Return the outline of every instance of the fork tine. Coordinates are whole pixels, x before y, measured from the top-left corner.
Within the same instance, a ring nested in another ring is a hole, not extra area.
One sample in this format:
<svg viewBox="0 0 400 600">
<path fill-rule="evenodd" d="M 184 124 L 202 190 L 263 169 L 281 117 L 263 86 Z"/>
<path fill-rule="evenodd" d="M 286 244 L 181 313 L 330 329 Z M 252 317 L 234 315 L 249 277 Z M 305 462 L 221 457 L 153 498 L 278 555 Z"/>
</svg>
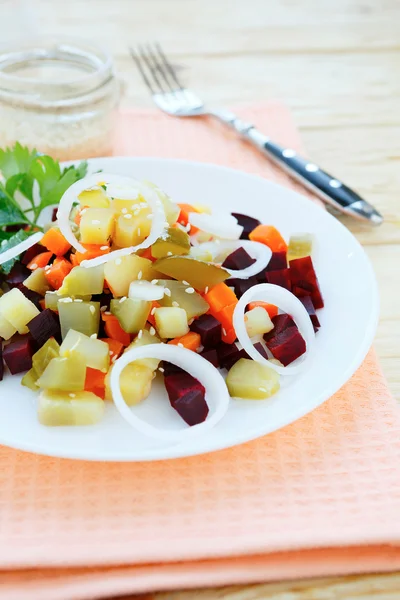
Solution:
<svg viewBox="0 0 400 600">
<path fill-rule="evenodd" d="M 184 89 L 179 80 L 176 74 L 176 72 L 172 65 L 168 60 L 164 52 L 161 47 L 161 46 L 157 41 L 154 45 L 157 52 L 162 61 L 162 62 L 172 78 L 180 90 Z"/>
<path fill-rule="evenodd" d="M 132 47 L 129 48 L 131 56 L 133 59 L 146 85 L 149 89 L 151 93 L 151 94 L 155 94 L 156 92 L 152 84 L 148 78 L 142 64 L 141 55 L 134 51 Z"/>
<path fill-rule="evenodd" d="M 161 76 L 165 83 L 168 87 L 171 93 L 175 93 L 176 87 L 171 80 L 168 74 L 163 67 L 163 64 L 159 60 L 156 52 L 151 48 L 153 47 L 149 44 L 146 45 L 147 54 L 147 58 L 154 77 L 159 80 L 158 76 Z M 162 87 L 162 84 L 159 85 Z"/>
</svg>

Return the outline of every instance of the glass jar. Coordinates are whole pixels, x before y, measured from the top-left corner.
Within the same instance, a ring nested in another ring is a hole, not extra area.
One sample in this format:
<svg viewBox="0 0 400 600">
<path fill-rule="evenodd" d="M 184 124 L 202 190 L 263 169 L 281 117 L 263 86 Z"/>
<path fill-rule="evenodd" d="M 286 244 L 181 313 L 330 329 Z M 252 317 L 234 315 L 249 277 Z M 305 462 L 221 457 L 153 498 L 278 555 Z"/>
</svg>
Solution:
<svg viewBox="0 0 400 600">
<path fill-rule="evenodd" d="M 0 147 L 10 146 L 17 142 L 62 160 L 106 155 L 111 153 L 115 116 L 119 98 L 119 88 L 111 57 L 98 47 L 79 41 L 41 39 L 0 49 Z"/>
</svg>

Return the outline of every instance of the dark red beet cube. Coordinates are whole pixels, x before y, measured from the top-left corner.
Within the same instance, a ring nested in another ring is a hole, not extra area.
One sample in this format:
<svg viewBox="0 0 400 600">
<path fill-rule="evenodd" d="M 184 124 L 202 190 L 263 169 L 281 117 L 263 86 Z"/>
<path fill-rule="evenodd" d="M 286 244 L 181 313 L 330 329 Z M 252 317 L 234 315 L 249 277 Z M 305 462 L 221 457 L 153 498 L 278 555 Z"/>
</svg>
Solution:
<svg viewBox="0 0 400 600">
<path fill-rule="evenodd" d="M 181 373 L 182 374 L 186 373 L 185 371 L 176 365 L 172 363 L 165 361 L 162 362 L 162 367 L 164 370 L 164 376 L 166 377 L 170 375 L 175 374 Z"/>
<path fill-rule="evenodd" d="M 23 255 L 21 262 L 23 265 L 27 265 L 38 255 L 44 252 L 48 252 L 47 248 L 42 245 L 38 244 L 35 244 L 29 248 Z"/>
<path fill-rule="evenodd" d="M 1 338 L 0 339 L 0 380 L 1 382 L 3 380 L 4 372 L 3 351 L 2 342 L 3 344 L 3 342 Z"/>
<path fill-rule="evenodd" d="M 287 264 L 287 256 L 285 251 L 280 251 L 282 252 L 273 252 L 269 263 L 266 268 L 266 271 L 273 271 L 286 269 L 288 265 Z"/>
<path fill-rule="evenodd" d="M 198 390 L 205 395 L 205 388 L 198 380 L 182 369 L 180 373 L 173 373 L 164 377 L 165 385 L 172 406 L 174 406 L 175 401 L 188 391 L 194 390 Z"/>
<path fill-rule="evenodd" d="M 249 289 L 258 283 L 256 277 L 251 277 L 247 279 L 229 278 L 226 282 L 227 285 L 234 288 L 235 294 L 238 299 Z"/>
<path fill-rule="evenodd" d="M 61 342 L 61 332 L 59 318 L 56 313 L 49 309 L 45 309 L 38 315 L 28 323 L 28 328 L 39 349 L 46 343 L 49 338 L 54 337 L 57 341 Z"/>
<path fill-rule="evenodd" d="M 10 343 L 4 347 L 3 354 L 4 361 L 12 374 L 17 374 L 28 370 L 32 368 L 32 357 L 35 352 L 35 345 L 33 339 L 29 334 L 24 336 L 15 336 Z"/>
<path fill-rule="evenodd" d="M 249 357 L 244 349 L 239 350 L 236 344 L 228 344 L 221 342 L 216 348 L 217 353 L 218 357 L 218 361 L 221 368 L 225 368 L 228 370 L 241 358 L 249 358 Z"/>
<path fill-rule="evenodd" d="M 290 261 L 290 277 L 294 291 L 298 289 L 308 291 L 311 296 L 313 303 L 315 309 L 323 308 L 324 304 L 316 274 L 313 265 L 311 256 L 301 258 Z M 308 294 L 302 293 L 301 296 Z"/>
<path fill-rule="evenodd" d="M 284 288 L 290 291 L 291 289 L 291 283 L 289 270 L 288 268 L 280 270 L 274 271 L 270 271 L 266 272 L 266 279 L 267 283 L 274 284 Z"/>
<path fill-rule="evenodd" d="M 23 285 L 24 284 L 19 284 L 17 287 L 38 309 L 38 310 L 42 310 L 42 308 L 40 302 L 44 298 L 40 294 L 32 290 L 30 290 Z"/>
<path fill-rule="evenodd" d="M 265 341 L 267 342 L 277 335 L 281 333 L 287 329 L 292 327 L 296 327 L 295 323 L 291 316 L 287 314 L 281 314 L 277 315 L 271 319 L 274 325 L 274 329 L 267 333 L 263 336 Z"/>
<path fill-rule="evenodd" d="M 239 225 L 243 227 L 243 230 L 240 239 L 249 239 L 249 235 L 257 226 L 261 224 L 259 220 L 244 214 L 238 213 L 231 213 L 233 217 L 237 219 Z"/>
<path fill-rule="evenodd" d="M 57 215 L 58 207 L 54 208 L 53 207 L 52 216 L 52 222 L 55 222 L 57 219 Z"/>
<path fill-rule="evenodd" d="M 214 367 L 218 368 L 219 366 L 218 354 L 215 348 L 211 349 L 206 349 L 201 352 L 200 355 L 211 363 Z"/>
<path fill-rule="evenodd" d="M 252 265 L 256 260 L 249 255 L 244 248 L 240 247 L 233 252 L 226 258 L 222 264 L 222 267 L 229 269 L 236 270 L 241 270 L 246 268 Z"/>
<path fill-rule="evenodd" d="M 268 359 L 269 358 L 267 353 L 261 342 L 256 342 L 258 343 L 254 344 L 254 348 L 266 359 Z"/>
<path fill-rule="evenodd" d="M 100 303 L 100 307 L 105 307 L 108 312 L 110 309 L 110 305 L 111 301 L 113 298 L 112 294 L 103 293 L 101 294 L 92 295 L 92 301 L 98 302 Z"/>
<path fill-rule="evenodd" d="M 298 298 L 301 301 L 303 305 L 306 309 L 309 315 L 314 328 L 314 331 L 317 332 L 320 327 L 320 323 L 316 313 L 315 308 L 312 301 L 311 296 L 303 296 Z"/>
<path fill-rule="evenodd" d="M 11 288 L 17 287 L 24 282 L 31 273 L 31 271 L 24 265 L 19 261 L 15 263 L 10 272 L 6 277 L 6 281 Z"/>
<path fill-rule="evenodd" d="M 198 333 L 200 336 L 202 345 L 206 348 L 213 347 L 217 345 L 221 341 L 222 329 L 221 323 L 217 319 L 211 315 L 204 314 L 194 321 L 190 327 L 191 331 Z"/>
<path fill-rule="evenodd" d="M 274 357 L 280 361 L 285 367 L 306 352 L 306 345 L 304 340 L 296 326 L 294 327 L 289 327 L 276 335 L 266 342 L 268 348 Z"/>
<path fill-rule="evenodd" d="M 208 414 L 209 409 L 205 399 L 205 388 L 199 381 L 186 372 L 182 372 L 165 377 L 165 384 L 171 405 L 188 425 L 192 426 L 204 422 Z"/>
</svg>

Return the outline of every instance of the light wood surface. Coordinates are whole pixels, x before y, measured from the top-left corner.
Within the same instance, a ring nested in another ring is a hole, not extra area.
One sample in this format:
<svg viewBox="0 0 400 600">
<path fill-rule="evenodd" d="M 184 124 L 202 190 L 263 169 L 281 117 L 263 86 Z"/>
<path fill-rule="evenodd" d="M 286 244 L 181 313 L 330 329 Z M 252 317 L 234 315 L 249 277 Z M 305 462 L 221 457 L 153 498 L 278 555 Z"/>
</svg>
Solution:
<svg viewBox="0 0 400 600">
<path fill-rule="evenodd" d="M 400 0 L 184 0 L 68 0 L 37 0 L 31 7 L 32 19 L 23 23 L 23 28 L 36 27 L 38 31 L 97 40 L 112 51 L 125 85 L 124 105 L 151 106 L 150 101 L 126 51 L 129 44 L 159 40 L 176 63 L 183 66 L 182 75 L 207 101 L 227 106 L 242 101 L 278 98 L 290 105 L 310 156 L 329 171 L 357 189 L 387 217 L 384 225 L 373 230 L 348 219 L 344 221 L 364 246 L 375 268 L 381 294 L 381 319 L 376 339 L 376 346 L 392 392 L 400 399 L 400 116 Z M 160 594 L 157 600 L 208 600 L 219 598 L 230 600 L 372 600 L 393 600 L 400 597 L 400 574 L 367 576 Z M 15 14 L 15 0 L 2 0 L 2 9 L 8 17 Z"/>
</svg>

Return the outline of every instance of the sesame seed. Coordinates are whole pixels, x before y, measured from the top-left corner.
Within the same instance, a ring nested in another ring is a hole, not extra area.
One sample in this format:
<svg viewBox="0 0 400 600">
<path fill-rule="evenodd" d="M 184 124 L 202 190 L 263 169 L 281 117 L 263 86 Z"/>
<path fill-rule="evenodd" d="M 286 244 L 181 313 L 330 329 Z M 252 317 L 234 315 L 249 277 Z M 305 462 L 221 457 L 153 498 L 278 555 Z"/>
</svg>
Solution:
<svg viewBox="0 0 400 600">
<path fill-rule="evenodd" d="M 139 209 L 139 205 L 137 204 L 132 204 L 131 209 L 134 210 L 134 211 Z"/>
<path fill-rule="evenodd" d="M 34 270 L 38 268 L 38 265 L 35 263 L 34 262 L 31 266 L 31 270 Z"/>
<path fill-rule="evenodd" d="M 204 292 L 205 290 L 205 294 L 207 294 L 209 290 L 209 288 L 210 287 L 206 286 Z"/>
<path fill-rule="evenodd" d="M 80 211 L 80 215 L 82 215 L 86 213 L 87 209 L 85 208 Z"/>
<path fill-rule="evenodd" d="M 140 226 L 137 230 L 137 233 L 139 237 L 141 234 L 141 229 Z"/>
<path fill-rule="evenodd" d="M 138 216 L 140 213 L 140 209 L 136 209 L 133 213 L 134 216 Z"/>
<path fill-rule="evenodd" d="M 96 310 L 95 312 L 95 308 L 92 304 L 89 308 L 90 312 L 93 314 L 95 314 Z"/>
<path fill-rule="evenodd" d="M 117 356 L 114 356 L 111 360 L 112 363 L 115 363 L 117 359 Z"/>
<path fill-rule="evenodd" d="M 82 299 L 76 298 L 75 297 L 74 302 L 82 303 L 84 301 Z"/>
<path fill-rule="evenodd" d="M 50 270 L 51 268 L 52 267 L 48 265 L 44 267 L 44 271 L 46 272 Z M 51 293 L 53 293 L 52 291 Z"/>
<path fill-rule="evenodd" d="M 155 328 L 151 326 L 149 331 L 151 336 L 155 336 L 156 332 Z"/>
<path fill-rule="evenodd" d="M 120 303 L 122 303 L 126 301 L 127 299 L 127 297 L 125 296 L 120 299 Z"/>
<path fill-rule="evenodd" d="M 104 314 L 106 315 L 110 315 L 113 314 L 109 311 L 105 311 Z"/>
<path fill-rule="evenodd" d="M 266 388 L 262 387 L 257 388 L 259 389 L 259 391 L 263 392 L 267 392 Z"/>
<path fill-rule="evenodd" d="M 152 218 L 153 220 L 153 216 L 154 216 L 151 212 L 148 216 L 147 214 L 147 219 L 151 220 Z"/>
<path fill-rule="evenodd" d="M 95 333 L 91 335 L 90 338 L 93 339 L 97 339 L 97 334 Z"/>
<path fill-rule="evenodd" d="M 137 274 L 137 279 L 140 280 L 142 279 L 142 271 L 139 271 L 138 276 Z"/>
<path fill-rule="evenodd" d="M 185 281 L 187 280 L 182 280 L 182 283 L 185 285 L 189 286 L 190 285 L 189 282 Z"/>
<path fill-rule="evenodd" d="M 215 244 L 220 244 L 220 240 L 218 239 L 216 239 L 214 240 Z"/>
<path fill-rule="evenodd" d="M 155 314 L 156 308 L 157 307 L 153 307 L 151 311 L 151 315 L 153 316 Z"/>
<path fill-rule="evenodd" d="M 100 220 L 92 220 L 92 224 L 95 225 L 96 225 L 100 224 Z"/>
<path fill-rule="evenodd" d="M 164 222 L 164 226 L 165 228 L 169 228 L 169 224 L 166 220 L 166 222 Z"/>
<path fill-rule="evenodd" d="M 226 328 L 222 328 L 222 332 L 225 337 L 227 334 L 226 330 L 224 329 Z"/>
<path fill-rule="evenodd" d="M 174 254 L 170 251 L 168 251 L 167 254 L 167 256 L 171 256 Z"/>
<path fill-rule="evenodd" d="M 184 348 L 184 345 L 183 344 L 179 342 L 177 345 L 179 347 Z"/>
<path fill-rule="evenodd" d="M 104 245 L 100 247 L 100 250 L 104 251 L 109 249 L 109 246 L 108 245 Z"/>
<path fill-rule="evenodd" d="M 172 306 L 174 307 L 178 307 L 180 306 L 178 302 L 176 301 L 172 301 Z"/>
<path fill-rule="evenodd" d="M 121 212 L 123 213 L 121 214 L 126 214 L 128 213 L 128 209 L 126 208 L 122 208 Z"/>
<path fill-rule="evenodd" d="M 122 216 L 126 219 L 131 219 L 132 217 L 132 215 L 130 214 L 125 214 Z"/>
<path fill-rule="evenodd" d="M 151 284 L 155 285 L 157 284 L 159 280 L 157 279 L 153 279 L 152 281 L 151 279 Z"/>
<path fill-rule="evenodd" d="M 143 332 L 141 329 L 138 334 L 138 339 L 141 339 L 143 334 Z"/>
<path fill-rule="evenodd" d="M 63 298 L 59 300 L 61 302 L 68 303 L 72 302 L 71 303 L 73 302 L 72 298 Z"/>
<path fill-rule="evenodd" d="M 193 318 L 189 320 L 188 323 L 189 327 L 194 321 L 194 318 Z"/>
<path fill-rule="evenodd" d="M 159 367 L 159 371 L 163 373 L 164 373 L 165 369 L 163 367 Z"/>
<path fill-rule="evenodd" d="M 112 350 L 109 350 L 109 354 L 111 357 L 114 353 Z"/>
<path fill-rule="evenodd" d="M 107 306 L 103 306 L 100 308 L 100 312 L 104 312 L 107 311 Z"/>
<path fill-rule="evenodd" d="M 164 290 L 164 294 L 169 297 L 171 297 L 171 290 L 169 288 L 165 288 Z"/>
<path fill-rule="evenodd" d="M 72 393 L 70 393 L 69 396 L 71 398 L 75 398 L 76 396 L 76 394 Z"/>
<path fill-rule="evenodd" d="M 117 258 L 115 261 L 115 263 L 117 266 L 121 265 L 122 261 L 121 258 Z"/>
<path fill-rule="evenodd" d="M 185 289 L 185 292 L 189 294 L 191 294 L 195 293 L 195 291 L 193 287 L 189 287 Z"/>
<path fill-rule="evenodd" d="M 186 226 L 186 231 L 189 232 L 190 232 L 191 228 L 191 224 L 189 222 Z"/>
</svg>

